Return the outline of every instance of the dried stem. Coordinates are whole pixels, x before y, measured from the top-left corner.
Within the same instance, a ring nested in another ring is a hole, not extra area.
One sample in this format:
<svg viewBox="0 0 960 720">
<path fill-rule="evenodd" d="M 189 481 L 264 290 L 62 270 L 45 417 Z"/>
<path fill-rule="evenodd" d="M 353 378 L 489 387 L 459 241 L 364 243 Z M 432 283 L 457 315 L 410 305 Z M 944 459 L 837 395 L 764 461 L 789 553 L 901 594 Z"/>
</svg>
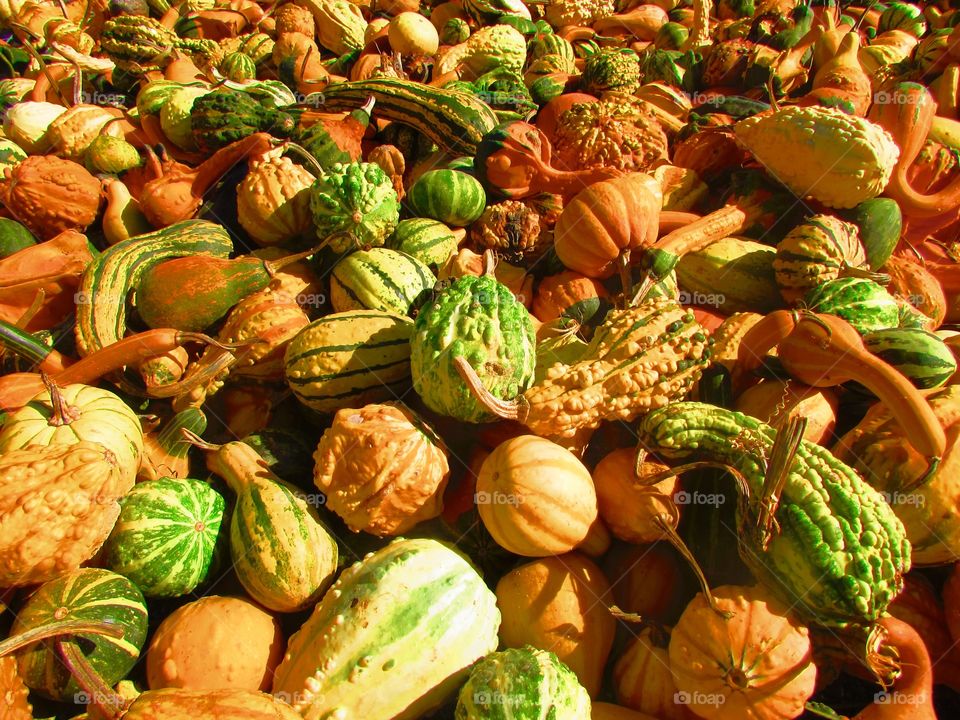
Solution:
<svg viewBox="0 0 960 720">
<path fill-rule="evenodd" d="M 476 399 L 493 414 L 499 417 L 524 422 L 529 412 L 528 406 L 520 398 L 508 401 L 496 397 L 485 388 L 476 372 L 467 360 L 463 356 L 454 358 L 453 362 L 458 372 Z"/>
</svg>

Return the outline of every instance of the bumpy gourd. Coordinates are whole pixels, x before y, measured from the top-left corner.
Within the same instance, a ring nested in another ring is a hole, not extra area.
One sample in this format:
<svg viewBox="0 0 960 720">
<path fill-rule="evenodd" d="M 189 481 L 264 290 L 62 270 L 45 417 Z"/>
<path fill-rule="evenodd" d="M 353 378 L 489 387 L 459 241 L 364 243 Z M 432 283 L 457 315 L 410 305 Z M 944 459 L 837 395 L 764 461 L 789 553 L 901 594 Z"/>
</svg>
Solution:
<svg viewBox="0 0 960 720">
<path fill-rule="evenodd" d="M 742 534 L 741 556 L 761 580 L 811 622 L 835 627 L 877 621 L 902 588 L 904 575 L 910 568 L 910 545 L 902 525 L 882 495 L 867 484 L 855 471 L 818 445 L 801 440 L 783 486 L 773 519 L 780 529 L 772 533 L 766 550 L 752 527 Z M 738 470 L 744 476 L 753 497 L 762 493 L 766 460 L 777 432 L 772 427 L 743 414 L 701 403 L 681 402 L 648 414 L 638 426 L 639 446 L 667 460 L 702 460 L 722 463 Z M 742 525 L 747 521 L 742 508 L 737 515 Z"/>
<path fill-rule="evenodd" d="M 194 142 L 201 152 L 212 153 L 236 141 L 258 132 L 268 132 L 276 138 L 286 138 L 292 134 L 296 126 L 296 119 L 290 114 L 257 100 L 249 94 L 227 89 L 219 89 L 194 99 L 190 112 L 190 125 Z"/>
<path fill-rule="evenodd" d="M 334 252 L 343 253 L 361 246 L 382 246 L 395 228 L 399 220 L 399 202 L 391 181 L 377 164 L 359 162 L 345 165 L 336 163 L 329 170 L 318 177 L 311 189 L 310 206 L 318 239 L 329 241 L 328 245 Z"/>
<path fill-rule="evenodd" d="M 308 236 L 313 227 L 310 209 L 310 187 L 315 179 L 306 169 L 275 151 L 271 151 L 250 163 L 250 169 L 237 189 L 237 216 L 241 225 L 258 245 L 265 246 L 280 245 Z"/>
<path fill-rule="evenodd" d="M 223 58 L 223 52 L 217 42 L 209 39 L 182 38 L 155 19 L 141 16 L 121 15 L 107 20 L 100 35 L 101 50 L 119 67 L 133 73 L 140 74 L 153 70 L 159 70 L 169 62 L 172 56 L 170 49 L 176 49 L 188 55 L 198 65 L 216 65 Z"/>
<path fill-rule="evenodd" d="M 609 48 L 594 52 L 585 58 L 581 82 L 582 91 L 596 96 L 611 91 L 631 95 L 640 87 L 640 73 L 639 58 L 633 50 L 622 48 Z"/>
</svg>

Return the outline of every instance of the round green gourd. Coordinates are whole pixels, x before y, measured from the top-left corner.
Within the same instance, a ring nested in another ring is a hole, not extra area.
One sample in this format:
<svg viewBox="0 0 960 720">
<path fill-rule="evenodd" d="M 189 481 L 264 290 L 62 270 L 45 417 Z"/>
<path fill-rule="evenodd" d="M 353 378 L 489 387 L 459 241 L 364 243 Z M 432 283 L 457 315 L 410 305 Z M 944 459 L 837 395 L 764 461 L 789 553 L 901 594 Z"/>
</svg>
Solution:
<svg viewBox="0 0 960 720">
<path fill-rule="evenodd" d="M 319 176 L 310 189 L 310 206 L 318 239 L 328 240 L 328 247 L 339 254 L 367 246 L 374 247 L 383 246 L 387 237 L 393 232 L 399 220 L 399 201 L 391 180 L 379 166 L 373 163 L 358 162 L 347 164 L 337 163 Z"/>
<path fill-rule="evenodd" d="M 105 564 L 112 570 L 132 580 L 147 597 L 177 597 L 193 591 L 219 564 L 217 560 L 218 540 L 224 520 L 225 499 L 206 483 L 189 478 L 181 479 L 167 477 L 138 484 L 121 501 L 121 512 L 116 524 L 104 547 Z"/>
<path fill-rule="evenodd" d="M 27 153 L 14 142 L 8 139 L 0 139 L 0 174 L 6 166 L 12 168 L 27 158 Z"/>
<path fill-rule="evenodd" d="M 197 146 L 192 133 L 192 122 L 191 115 L 194 101 L 198 98 L 208 94 L 211 90 L 196 87 L 184 86 L 169 95 L 159 111 L 160 124 L 165 136 L 178 147 L 184 150 L 191 151 L 196 150 Z"/>
<path fill-rule="evenodd" d="M 576 674 L 560 661 L 554 653 L 528 646 L 490 654 L 474 666 L 467 681 L 460 690 L 454 720 L 512 720 L 516 718 L 550 718 L 554 720 L 584 720 L 590 716 L 591 701 L 587 690 L 580 684 Z"/>
<path fill-rule="evenodd" d="M 426 265 L 437 268 L 444 266 L 451 257 L 457 252 L 459 241 L 450 228 L 441 222 L 427 218 L 409 218 L 399 222 L 387 245 L 393 249 L 403 252 L 416 258 Z"/>
<path fill-rule="evenodd" d="M 879 197 L 865 200 L 853 208 L 838 214 L 841 218 L 855 224 L 859 229 L 859 238 L 863 245 L 870 269 L 876 272 L 885 264 L 893 252 L 900 238 L 902 227 L 902 214 L 897 202 L 890 198 Z"/>
<path fill-rule="evenodd" d="M 933 333 L 923 329 L 902 327 L 885 329 L 869 333 L 863 336 L 864 344 L 870 352 L 894 367 L 905 376 L 919 389 L 927 389 L 939 387 L 946 383 L 957 370 L 957 363 L 950 349 L 942 339 Z"/>
<path fill-rule="evenodd" d="M 331 274 L 330 287 L 331 302 L 336 312 L 365 309 L 380 310 L 400 315 L 408 314 L 416 300 L 436 285 L 436 278 L 427 266 L 415 258 L 402 252 L 385 248 L 373 248 L 352 253 L 343 258 L 334 268 Z"/>
<path fill-rule="evenodd" d="M 815 312 L 836 315 L 847 321 L 862 335 L 877 330 L 894 327 L 900 325 L 900 312 L 898 302 L 881 285 L 869 279 L 849 277 L 830 280 L 807 292 L 802 301 L 803 306 Z"/>
<path fill-rule="evenodd" d="M 486 204 L 486 197 L 482 186 L 476 178 L 461 171 L 448 169 L 439 169 L 425 172 L 413 183 L 408 192 L 406 200 L 413 213 L 420 217 L 430 218 L 452 226 L 465 227 L 481 216 Z"/>
<path fill-rule="evenodd" d="M 11 636 L 58 621 L 80 620 L 113 623 L 123 630 L 123 639 L 91 634 L 80 634 L 76 636 L 88 662 L 107 684 L 111 686 L 127 675 L 137 662 L 147 634 L 147 610 L 142 594 L 134 584 L 124 577 L 107 570 L 95 568 L 83 568 L 42 585 L 22 606 L 11 628 Z M 42 695 L 56 701 L 71 701 L 81 690 L 55 651 L 53 642 L 41 642 L 20 651 L 17 656 L 19 673 L 28 687 Z"/>
<path fill-rule="evenodd" d="M 256 78 L 256 64 L 252 57 L 242 52 L 233 52 L 226 55 L 220 65 L 219 70 L 228 80 L 237 81 L 251 80 Z"/>
<path fill-rule="evenodd" d="M 15 220 L 8 218 L 0 218 L 0 258 L 7 257 L 20 250 L 37 244 L 36 238 L 32 234 L 25 226 Z"/>
<path fill-rule="evenodd" d="M 491 415 L 476 399 L 458 373 L 454 361 L 459 356 L 468 360 L 488 390 L 499 398 L 510 399 L 522 394 L 533 380 L 535 360 L 535 333 L 527 310 L 506 287 L 491 277 L 463 276 L 455 281 L 419 310 L 411 340 L 411 368 L 414 388 L 428 407 L 437 412 L 466 422 L 481 423 L 491 419 Z"/>
</svg>

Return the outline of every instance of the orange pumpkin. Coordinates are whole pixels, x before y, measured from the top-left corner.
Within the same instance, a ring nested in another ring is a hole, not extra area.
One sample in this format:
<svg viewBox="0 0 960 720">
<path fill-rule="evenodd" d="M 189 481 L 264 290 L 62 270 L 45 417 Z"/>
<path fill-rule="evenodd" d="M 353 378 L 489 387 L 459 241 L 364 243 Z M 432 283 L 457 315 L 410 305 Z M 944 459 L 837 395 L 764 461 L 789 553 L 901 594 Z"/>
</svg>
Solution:
<svg viewBox="0 0 960 720">
<path fill-rule="evenodd" d="M 809 630 L 789 617 L 789 608 L 771 596 L 762 588 L 729 585 L 713 589 L 714 599 L 720 610 L 732 614 L 726 618 L 710 606 L 702 593 L 698 594 L 685 610 L 673 630 L 669 646 L 669 658 L 680 696 L 693 712 L 706 720 L 789 720 L 802 715 L 806 702 L 814 692 L 817 670 L 813 662 Z"/>
<path fill-rule="evenodd" d="M 557 256 L 567 268 L 592 278 L 606 278 L 614 274 L 618 262 L 625 263 L 631 250 L 650 247 L 656 241 L 662 197 L 658 182 L 650 175 L 643 173 L 630 173 L 619 177 L 591 184 L 572 198 L 562 211 L 554 229 L 554 246 Z"/>
<path fill-rule="evenodd" d="M 592 562 L 577 552 L 564 555 L 539 559 L 520 566 L 502 577 L 496 588 L 497 602 L 502 614 L 499 636 L 504 647 L 517 648 L 527 645 L 551 651 L 578 676 L 579 680 L 593 698 L 599 692 L 607 659 L 611 649 L 616 629 L 616 621 L 608 609 L 612 602 L 610 584 L 599 568 Z"/>
<path fill-rule="evenodd" d="M 533 299 L 533 313 L 540 322 L 547 323 L 557 318 L 567 309 L 579 302 L 593 298 L 600 298 L 607 297 L 608 293 L 601 283 L 574 271 L 567 270 L 560 273 L 543 278 L 537 287 L 536 293 Z"/>
<path fill-rule="evenodd" d="M 28 698 L 28 690 L 18 672 L 18 661 L 14 655 L 0 657 L 0 718 L 7 720 L 33 720 L 32 708 Z"/>
<path fill-rule="evenodd" d="M 597 518 L 597 499 L 589 471 L 572 452 L 546 439 L 531 435 L 523 435 L 506 441 L 497 446 L 483 462 L 478 476 L 476 499 L 479 514 L 486 528 L 499 545 L 510 552 L 527 557 L 542 557 L 571 551 L 586 539 Z"/>
<path fill-rule="evenodd" d="M 659 513 L 665 513 L 671 517 L 675 514 L 671 505 L 673 496 L 679 488 L 679 479 L 673 476 L 653 485 L 644 485 L 635 474 L 635 450 L 631 448 L 620 448 L 606 455 L 596 466 L 592 474 L 600 516 L 615 537 L 630 543 L 644 543 L 653 542 L 663 537 L 663 529 L 653 523 L 653 518 Z M 655 475 L 668 469 L 667 465 L 644 461 L 640 477 Z"/>
<path fill-rule="evenodd" d="M 880 271 L 891 276 L 887 289 L 891 294 L 905 301 L 931 320 L 923 326 L 931 332 L 938 328 L 943 322 L 947 312 L 947 301 L 943 288 L 938 280 L 921 264 L 896 255 L 889 258 Z"/>
<path fill-rule="evenodd" d="M 664 720 L 687 720 L 694 717 L 683 704 L 676 702 L 679 696 L 671 671 L 667 650 L 662 640 L 652 628 L 648 627 L 642 630 L 630 643 L 615 664 L 613 671 L 614 688 L 619 704 Z"/>
<path fill-rule="evenodd" d="M 552 143 L 555 139 L 555 134 L 561 116 L 575 104 L 582 103 L 592 103 L 599 102 L 598 98 L 591 94 L 576 92 L 567 92 L 553 98 L 540 109 L 537 115 L 535 124 Z"/>
</svg>

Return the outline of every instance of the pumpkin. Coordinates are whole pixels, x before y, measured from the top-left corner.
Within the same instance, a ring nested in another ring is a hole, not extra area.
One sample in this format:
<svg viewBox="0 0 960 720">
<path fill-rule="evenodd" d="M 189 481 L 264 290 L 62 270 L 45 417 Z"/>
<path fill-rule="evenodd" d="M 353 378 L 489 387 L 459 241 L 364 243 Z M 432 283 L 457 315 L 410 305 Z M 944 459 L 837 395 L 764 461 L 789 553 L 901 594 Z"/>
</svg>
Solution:
<svg viewBox="0 0 960 720">
<path fill-rule="evenodd" d="M 793 416 L 805 416 L 808 422 L 803 435 L 804 439 L 818 444 L 829 439 L 836 424 L 839 401 L 837 392 L 830 388 L 815 388 L 790 380 L 768 379 L 748 388 L 737 397 L 734 409 L 774 426 L 785 426 Z"/>
<path fill-rule="evenodd" d="M 237 188 L 237 216 L 241 225 L 259 246 L 270 246 L 284 244 L 308 236 L 313 227 L 309 204 L 309 189 L 315 179 L 306 169 L 283 156 L 281 149 L 268 152 L 250 163 L 249 171 Z"/>
<path fill-rule="evenodd" d="M 621 177 L 595 183 L 578 193 L 563 209 L 554 229 L 555 252 L 562 263 L 569 269 L 593 278 L 606 278 L 614 273 L 617 261 L 625 262 L 629 257 L 629 250 L 650 247 L 658 236 L 658 222 L 662 199 L 658 184 L 654 178 L 644 173 L 631 173 Z"/>
<path fill-rule="evenodd" d="M 31 445 L 68 445 L 84 440 L 99 443 L 113 453 L 124 480 L 132 483 L 140 467 L 143 448 L 143 432 L 139 419 L 130 407 L 111 391 L 76 383 L 60 388 L 50 384 L 50 390 L 38 394 L 25 406 L 9 416 L 0 431 L 0 454 Z"/>
<path fill-rule="evenodd" d="M 931 331 L 936 330 L 944 321 L 947 310 L 947 299 L 942 286 L 935 276 L 920 263 L 896 255 L 890 257 L 880 271 L 888 275 L 890 279 L 887 289 L 890 294 L 907 303 L 925 316 L 926 320 L 923 328 Z"/>
<path fill-rule="evenodd" d="M 326 495 L 326 507 L 340 516 L 354 532 L 364 531 L 378 536 L 397 535 L 406 532 L 420 522 L 439 516 L 443 508 L 442 498 L 449 476 L 446 448 L 441 440 L 414 412 L 399 404 L 370 404 L 358 409 L 340 409 L 335 415 L 331 427 L 323 433 L 315 453 L 314 485 Z"/>
<path fill-rule="evenodd" d="M 524 435 L 504 441 L 483 462 L 477 480 L 476 502 L 481 519 L 493 538 L 508 551 L 527 557 L 539 557 L 569 552 L 584 541 L 597 517 L 597 498 L 589 471 L 573 453 L 549 440 L 531 435 Z"/>
<path fill-rule="evenodd" d="M 199 718 L 206 720 L 298 720 L 302 717 L 283 699 L 264 693 L 240 690 L 191 691 L 176 689 L 151 690 L 139 695 L 123 716 L 124 720 L 195 720 Z"/>
<path fill-rule="evenodd" d="M 248 599 L 211 595 L 181 606 L 163 620 L 155 632 L 146 655 L 146 676 L 150 689 L 179 688 L 190 690 L 269 690 L 275 669 L 283 657 L 283 636 L 277 619 Z"/>
<path fill-rule="evenodd" d="M 946 602 L 953 600 L 944 589 L 944 602 L 941 602 L 939 594 L 926 577 L 918 572 L 910 572 L 904 578 L 904 588 L 887 609 L 891 615 L 909 624 L 920 632 L 931 658 L 946 659 L 954 643 L 949 630 L 944 606 Z"/>
<path fill-rule="evenodd" d="M 675 622 L 684 607 L 694 594 L 694 583 L 685 561 L 669 543 L 661 541 L 639 545 L 618 542 L 604 557 L 602 567 L 607 577 L 620 579 L 612 586 L 617 607 L 625 612 L 638 614 L 644 619 L 671 624 Z"/>
<path fill-rule="evenodd" d="M 613 670 L 613 682 L 617 700 L 620 705 L 666 720 L 688 720 L 694 716 L 681 701 L 672 674 L 665 639 L 662 634 L 647 626 L 632 640 L 618 659 Z"/>
<path fill-rule="evenodd" d="M 591 561 L 578 553 L 537 559 L 520 566 L 503 576 L 496 586 L 497 605 L 501 609 L 502 619 L 499 633 L 502 647 L 519 648 L 528 645 L 553 652 L 561 661 L 576 673 L 581 683 L 594 698 L 599 692 L 607 659 L 612 647 L 617 622 L 607 609 L 612 603 L 610 584 L 599 568 Z"/>
<path fill-rule="evenodd" d="M 608 293 L 601 283 L 594 279 L 570 270 L 566 270 L 557 274 L 548 276 L 542 279 L 537 287 L 533 302 L 533 314 L 542 322 L 547 323 L 557 318 L 570 307 L 581 302 L 608 297 Z"/>
<path fill-rule="evenodd" d="M 728 586 L 713 589 L 714 601 L 720 610 L 731 615 L 726 617 L 715 611 L 701 592 L 687 606 L 673 630 L 669 645 L 669 658 L 680 697 L 697 715 L 708 720 L 786 720 L 800 716 L 814 691 L 817 669 L 813 663 L 809 630 L 789 617 L 789 608 L 758 587 Z"/>
</svg>

